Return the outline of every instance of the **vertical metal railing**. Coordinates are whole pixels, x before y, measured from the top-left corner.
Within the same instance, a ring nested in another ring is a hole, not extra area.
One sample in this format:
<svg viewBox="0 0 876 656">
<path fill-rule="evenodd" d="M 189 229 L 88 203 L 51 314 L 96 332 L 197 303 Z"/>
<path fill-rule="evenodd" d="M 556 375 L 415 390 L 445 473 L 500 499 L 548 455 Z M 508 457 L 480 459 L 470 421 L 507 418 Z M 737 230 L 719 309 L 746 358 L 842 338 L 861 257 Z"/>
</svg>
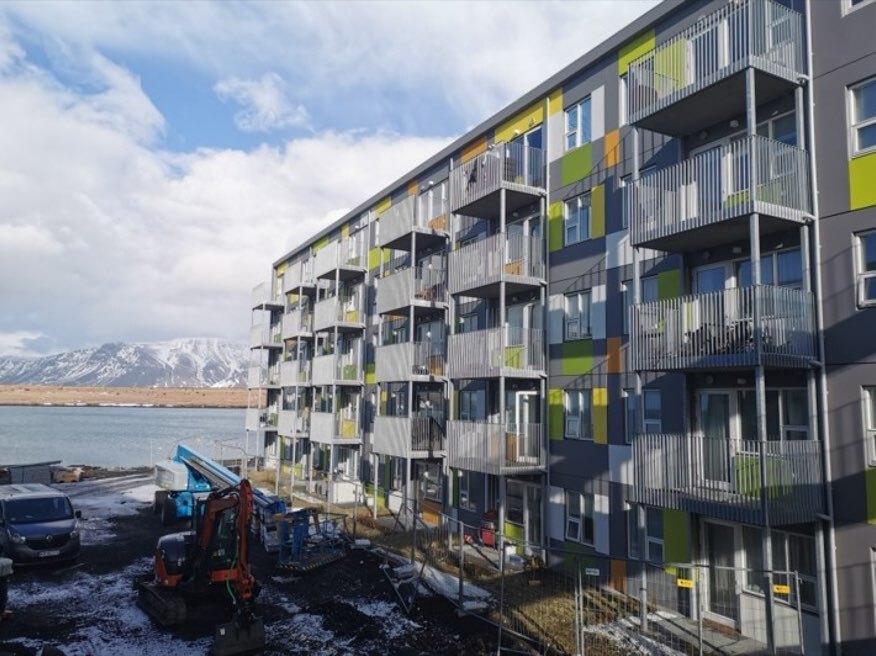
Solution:
<svg viewBox="0 0 876 656">
<path fill-rule="evenodd" d="M 541 471 L 546 467 L 546 452 L 543 442 L 544 434 L 541 424 L 508 424 L 472 421 L 461 421 L 456 420 L 447 422 L 447 454 L 449 466 L 470 471 L 474 471 L 496 475 L 508 475 Z"/>
<path fill-rule="evenodd" d="M 692 510 L 708 516 L 734 521 L 762 523 L 761 496 L 763 489 L 760 464 L 765 459 L 767 477 L 765 488 L 771 523 L 778 524 L 812 521 L 817 513 L 823 512 L 823 505 L 820 443 L 810 440 L 783 440 L 776 438 L 764 441 L 697 434 L 640 434 L 633 440 L 633 455 L 636 501 L 654 506 L 684 510 Z"/>
<path fill-rule="evenodd" d="M 796 82 L 803 71 L 803 22 L 801 14 L 773 0 L 740 0 L 726 5 L 701 18 L 694 24 L 677 35 L 659 44 L 652 50 L 630 63 L 628 77 L 630 121 L 634 123 L 752 65 L 770 74 Z"/>
<path fill-rule="evenodd" d="M 543 331 L 538 329 L 507 327 L 498 327 L 464 333 L 459 333 L 448 336 L 448 375 L 453 378 L 484 378 L 502 375 L 538 375 L 545 371 L 545 359 L 543 345 Z"/>
<path fill-rule="evenodd" d="M 447 272 L 443 269 L 437 269 L 425 267 L 416 267 L 412 270 L 413 282 L 412 288 L 413 299 L 428 302 L 446 302 L 447 298 Z"/>
<path fill-rule="evenodd" d="M 753 366 L 759 363 L 774 366 L 806 367 L 816 356 L 813 294 L 802 290 L 776 286 L 758 286 L 691 295 L 639 304 L 631 311 L 632 358 L 635 369 L 657 371 L 704 367 L 734 367 Z M 763 338 L 760 360 L 755 349 L 753 319 L 755 301 L 760 304 L 760 326 Z"/>
<path fill-rule="evenodd" d="M 545 184 L 545 158 L 543 149 L 527 146 L 518 142 L 492 144 L 489 150 L 460 165 L 451 172 L 451 209 L 455 211 L 501 188 L 503 184 L 514 185 L 521 188 L 543 189 Z"/>
<path fill-rule="evenodd" d="M 542 239 L 527 235 L 497 233 L 482 240 L 469 244 L 450 252 L 449 257 L 449 291 L 453 294 L 498 282 L 503 279 L 519 280 L 527 278 L 539 280 L 545 278 L 545 268 Z"/>
<path fill-rule="evenodd" d="M 633 183 L 630 195 L 631 239 L 634 244 L 645 244 L 657 239 L 721 222 L 757 211 L 790 220 L 803 221 L 810 208 L 808 163 L 805 150 L 761 136 L 740 138 L 672 165 L 646 173 Z M 757 159 L 757 180 L 751 182 L 749 163 L 752 156 Z"/>
</svg>

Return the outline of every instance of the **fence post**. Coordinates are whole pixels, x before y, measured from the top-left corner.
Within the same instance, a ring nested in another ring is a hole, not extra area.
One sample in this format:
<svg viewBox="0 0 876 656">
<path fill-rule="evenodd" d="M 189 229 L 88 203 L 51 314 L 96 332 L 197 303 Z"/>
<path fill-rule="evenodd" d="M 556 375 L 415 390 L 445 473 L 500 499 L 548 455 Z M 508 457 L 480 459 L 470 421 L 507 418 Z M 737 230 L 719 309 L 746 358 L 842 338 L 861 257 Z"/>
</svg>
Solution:
<svg viewBox="0 0 876 656">
<path fill-rule="evenodd" d="M 416 544 L 417 528 L 416 524 L 417 508 L 417 502 L 416 497 L 413 502 L 412 532 L 411 553 L 411 564 L 414 565 L 416 561 Z M 406 512 L 408 510 L 407 505 L 405 507 Z"/>
<path fill-rule="evenodd" d="M 695 586 L 695 593 L 697 608 L 698 636 L 698 650 L 699 656 L 703 656 L 703 645 L 704 641 L 703 622 L 702 580 L 703 574 L 698 565 L 693 565 L 693 571 L 695 578 L 694 582 Z"/>
<path fill-rule="evenodd" d="M 503 534 L 499 532 L 499 538 L 498 542 L 500 546 L 500 588 L 499 611 L 497 647 L 496 655 L 500 656 L 502 648 L 502 638 L 504 619 L 504 605 L 505 583 L 505 554 Z"/>
<path fill-rule="evenodd" d="M 800 653 L 801 655 L 805 655 L 805 644 L 802 614 L 802 604 L 800 596 L 800 586 L 799 571 L 794 571 L 795 585 L 795 597 L 797 609 L 797 615 L 799 639 Z"/>
<path fill-rule="evenodd" d="M 357 527 L 358 505 L 359 487 L 359 483 L 357 482 L 354 488 L 354 503 L 353 522 L 352 520 L 353 528 L 353 532 L 354 540 L 357 536 Z M 364 491 L 364 485 L 363 488 Z"/>
<path fill-rule="evenodd" d="M 637 507 L 638 515 L 638 529 L 640 537 L 639 542 L 640 560 L 642 567 L 640 579 L 640 630 L 642 634 L 647 633 L 648 628 L 647 591 L 647 550 L 646 521 L 646 511 L 644 506 L 640 505 Z"/>
<path fill-rule="evenodd" d="M 583 619 L 584 605 L 583 587 L 582 582 L 580 559 L 576 557 L 575 562 L 577 575 L 576 580 L 576 640 L 578 643 L 578 652 L 579 656 L 584 656 L 585 651 L 584 642 L 584 623 Z"/>
<path fill-rule="evenodd" d="M 459 548 L 459 571 L 458 594 L 458 613 L 465 613 L 464 604 L 464 523 L 458 520 Z"/>
</svg>

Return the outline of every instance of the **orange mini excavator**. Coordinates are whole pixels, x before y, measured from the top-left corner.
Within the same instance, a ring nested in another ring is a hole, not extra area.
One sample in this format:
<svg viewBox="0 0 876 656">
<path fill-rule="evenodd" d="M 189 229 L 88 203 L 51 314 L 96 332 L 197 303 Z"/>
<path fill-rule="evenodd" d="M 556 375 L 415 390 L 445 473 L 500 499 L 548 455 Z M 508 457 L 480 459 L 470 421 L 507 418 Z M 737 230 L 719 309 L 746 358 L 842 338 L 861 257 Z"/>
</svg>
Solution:
<svg viewBox="0 0 876 656">
<path fill-rule="evenodd" d="M 193 530 L 164 536 L 159 539 L 155 555 L 153 573 L 144 580 L 138 581 L 138 604 L 161 625 L 168 626 L 187 623 L 191 605 L 224 601 L 233 607 L 234 615 L 231 622 L 217 626 L 211 653 L 215 656 L 229 656 L 263 648 L 265 640 L 263 620 L 254 615 L 252 606 L 259 587 L 250 571 L 248 556 L 248 534 L 253 505 L 252 486 L 245 478 L 237 485 L 212 493 L 198 505 L 193 514 Z"/>
</svg>

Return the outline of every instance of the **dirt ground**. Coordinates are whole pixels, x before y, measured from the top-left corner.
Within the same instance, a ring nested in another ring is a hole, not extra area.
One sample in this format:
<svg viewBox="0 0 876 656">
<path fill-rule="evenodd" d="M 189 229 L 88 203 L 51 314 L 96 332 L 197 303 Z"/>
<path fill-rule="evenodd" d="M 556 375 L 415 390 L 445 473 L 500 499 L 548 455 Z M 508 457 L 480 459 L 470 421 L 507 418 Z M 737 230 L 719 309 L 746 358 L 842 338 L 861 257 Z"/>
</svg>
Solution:
<svg viewBox="0 0 876 656">
<path fill-rule="evenodd" d="M 236 408 L 247 408 L 247 390 L 234 388 L 140 388 L 118 387 L 88 387 L 21 385 L 0 385 L 0 405 L 77 405 L 130 404 L 185 407 Z"/>
<path fill-rule="evenodd" d="M 84 545 L 78 562 L 68 567 L 17 568 L 10 582 L 10 617 L 0 622 L 0 656 L 58 656 L 94 656 L 128 654 L 171 654 L 183 656 L 208 653 L 216 621 L 221 621 L 224 610 L 212 608 L 185 627 L 169 630 L 158 627 L 136 607 L 132 579 L 150 569 L 153 548 L 159 535 L 185 529 L 185 523 L 168 530 L 149 509 L 140 507 L 130 514 L 101 520 L 101 534 L 115 537 L 95 539 Z M 370 551 L 351 549 L 343 560 L 303 575 L 291 575 L 274 567 L 276 557 L 256 545 L 253 550 L 253 571 L 262 586 L 257 612 L 265 619 L 267 642 L 264 654 L 361 654 L 366 655 L 481 654 L 495 651 L 496 630 L 472 617 L 459 618 L 449 601 L 425 591 L 409 616 L 397 607 L 395 595 L 381 570 L 382 556 Z"/>
</svg>

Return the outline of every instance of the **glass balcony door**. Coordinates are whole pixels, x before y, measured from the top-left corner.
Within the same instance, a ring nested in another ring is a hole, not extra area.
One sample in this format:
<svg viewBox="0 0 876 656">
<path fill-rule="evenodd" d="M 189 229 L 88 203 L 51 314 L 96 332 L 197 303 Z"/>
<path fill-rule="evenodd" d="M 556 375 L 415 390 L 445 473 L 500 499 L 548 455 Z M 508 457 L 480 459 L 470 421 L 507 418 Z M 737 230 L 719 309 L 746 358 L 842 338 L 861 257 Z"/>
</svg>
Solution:
<svg viewBox="0 0 876 656">
<path fill-rule="evenodd" d="M 700 473 L 706 484 L 729 489 L 732 475 L 731 468 L 732 459 L 731 446 L 731 395 L 726 392 L 709 392 L 699 392 L 698 406 L 700 430 L 704 438 L 702 445 L 702 469 Z"/>
</svg>

